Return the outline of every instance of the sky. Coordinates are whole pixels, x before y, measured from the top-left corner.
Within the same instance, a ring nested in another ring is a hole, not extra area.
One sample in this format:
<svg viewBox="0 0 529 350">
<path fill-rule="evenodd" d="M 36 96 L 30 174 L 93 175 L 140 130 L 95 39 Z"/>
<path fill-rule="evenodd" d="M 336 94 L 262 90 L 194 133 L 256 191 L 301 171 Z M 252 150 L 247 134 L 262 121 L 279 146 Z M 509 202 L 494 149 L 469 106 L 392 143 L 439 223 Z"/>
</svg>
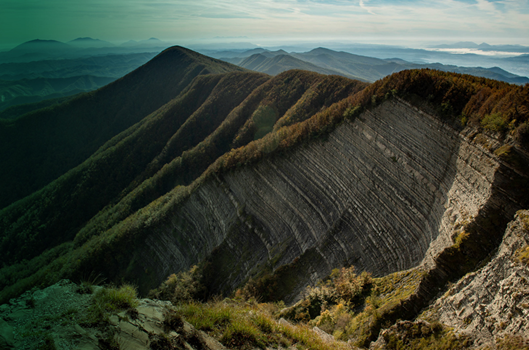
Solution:
<svg viewBox="0 0 529 350">
<path fill-rule="evenodd" d="M 348 42 L 367 42 L 391 44 L 455 42 L 465 40 L 495 44 L 514 44 L 529 45 L 529 0 L 329 0 L 101 0 L 0 0 L 0 47 L 13 46 L 32 39 L 69 41 L 79 37 L 90 37 L 117 43 L 132 39 L 139 40 L 153 37 L 182 44 L 223 41 L 227 42 L 244 41 L 260 45 L 287 42 L 334 40 Z"/>
</svg>

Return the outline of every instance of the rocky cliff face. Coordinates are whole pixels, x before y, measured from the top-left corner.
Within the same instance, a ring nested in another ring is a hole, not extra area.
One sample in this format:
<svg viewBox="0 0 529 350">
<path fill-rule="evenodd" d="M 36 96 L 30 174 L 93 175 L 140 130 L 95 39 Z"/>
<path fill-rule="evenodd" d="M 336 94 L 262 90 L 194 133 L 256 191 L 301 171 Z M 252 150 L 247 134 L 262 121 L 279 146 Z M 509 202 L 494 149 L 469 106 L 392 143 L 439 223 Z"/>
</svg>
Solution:
<svg viewBox="0 0 529 350">
<path fill-rule="evenodd" d="M 332 268 L 347 264 L 380 275 L 411 268 L 422 263 L 431 268 L 435 267 L 437 257 L 444 248 L 452 245 L 462 229 L 495 208 L 497 219 L 493 225 L 504 225 L 521 205 L 515 194 L 509 196 L 509 189 L 499 189 L 502 177 L 517 176 L 512 169 L 506 169 L 490 151 L 495 141 L 482 135 L 459 133 L 436 118 L 399 99 L 392 99 L 350 121 L 345 121 L 326 138 L 297 148 L 282 155 L 268 158 L 254 165 L 239 168 L 206 181 L 172 213 L 170 222 L 154 230 L 146 240 L 140 253 L 153 258 L 140 260 L 141 268 L 156 272 L 156 279 L 161 281 L 171 272 L 185 269 L 209 255 L 209 262 L 215 266 L 224 266 L 213 278 L 213 288 L 218 291 L 230 291 L 258 272 L 295 262 L 303 265 L 287 293 L 287 300 L 293 300 L 304 286 L 327 276 Z"/>
<path fill-rule="evenodd" d="M 423 317 L 433 318 L 458 330 L 462 333 L 470 335 L 475 341 L 476 346 L 493 345 L 506 336 L 521 335 L 529 335 L 529 325 L 527 321 L 529 314 L 529 289 L 528 285 L 529 273 L 527 262 L 522 260 L 520 254 L 529 244 L 528 211 L 521 211 L 516 214 L 516 219 L 510 223 L 496 255 L 486 266 L 475 272 L 468 274 L 455 284 L 424 313 Z"/>
</svg>

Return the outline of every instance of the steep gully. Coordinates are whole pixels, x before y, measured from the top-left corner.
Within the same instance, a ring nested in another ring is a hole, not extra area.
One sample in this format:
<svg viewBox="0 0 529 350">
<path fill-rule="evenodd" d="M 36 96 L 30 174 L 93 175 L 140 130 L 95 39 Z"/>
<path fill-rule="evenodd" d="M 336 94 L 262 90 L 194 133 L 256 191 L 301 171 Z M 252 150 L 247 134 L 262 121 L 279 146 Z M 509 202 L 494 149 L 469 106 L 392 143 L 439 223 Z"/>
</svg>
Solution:
<svg viewBox="0 0 529 350">
<path fill-rule="evenodd" d="M 524 175 L 500 162 L 472 132 L 460 133 L 439 120 L 404 101 L 396 98 L 385 102 L 376 108 L 340 125 L 324 140 L 315 141 L 278 156 L 271 157 L 251 166 L 241 167 L 205 182 L 172 212 L 166 224 L 154 228 L 135 252 L 134 266 L 129 266 L 130 275 L 124 278 L 137 279 L 136 271 L 151 271 L 150 284 L 162 282 L 169 273 L 186 269 L 204 259 L 217 268 L 210 284 L 214 291 L 227 293 L 262 271 L 297 262 L 303 265 L 285 293 L 286 301 L 293 302 L 305 286 L 327 276 L 333 267 L 351 264 L 378 276 L 423 265 L 432 271 L 431 277 L 422 284 L 418 294 L 430 300 L 440 283 L 458 275 L 460 267 L 451 265 L 445 254 L 463 228 L 469 228 L 487 237 L 483 247 L 485 257 L 498 244 L 505 226 L 517 210 L 528 204 L 523 192 L 515 186 L 505 186 L 508 180 L 527 180 Z M 407 306 L 415 313 L 422 303 Z M 494 146 L 495 140 L 480 134 L 480 139 L 486 139 Z M 154 286 L 138 283 L 146 289 Z"/>
</svg>

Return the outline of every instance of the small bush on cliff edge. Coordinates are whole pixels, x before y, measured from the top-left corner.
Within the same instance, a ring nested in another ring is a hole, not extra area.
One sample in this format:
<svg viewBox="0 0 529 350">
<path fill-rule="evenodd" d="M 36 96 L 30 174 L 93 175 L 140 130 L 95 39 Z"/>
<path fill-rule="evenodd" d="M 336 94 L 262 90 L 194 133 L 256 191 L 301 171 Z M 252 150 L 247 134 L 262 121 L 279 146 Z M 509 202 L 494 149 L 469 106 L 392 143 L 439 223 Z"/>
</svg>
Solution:
<svg viewBox="0 0 529 350">
<path fill-rule="evenodd" d="M 456 350 L 470 348 L 471 342 L 468 337 L 456 335 L 447 328 L 438 323 L 430 323 L 422 321 L 413 322 L 407 321 L 400 321 L 381 333 L 386 343 L 385 349 L 391 350 L 410 349 L 433 350 Z"/>
<path fill-rule="evenodd" d="M 136 289 L 133 285 L 125 284 L 120 287 L 104 287 L 97 290 L 92 299 L 92 303 L 88 308 L 86 323 L 95 325 L 107 322 L 111 314 L 126 309 L 138 307 L 137 293 Z"/>
<path fill-rule="evenodd" d="M 508 122 L 500 113 L 493 113 L 495 114 L 491 114 L 485 115 L 481 121 L 481 126 L 486 129 L 498 132 L 505 132 L 508 128 L 509 123 Z"/>
<path fill-rule="evenodd" d="M 319 283 L 317 287 L 308 287 L 306 291 L 305 296 L 301 301 L 281 312 L 282 316 L 298 322 L 309 322 L 313 326 L 317 326 L 329 333 L 333 334 L 339 338 L 343 338 L 346 332 L 346 328 L 352 319 L 353 315 L 353 309 L 364 303 L 364 299 L 370 294 L 373 281 L 371 276 L 368 272 L 363 272 L 359 275 L 355 273 L 355 268 L 352 266 L 348 268 L 334 269 L 328 279 Z"/>
<path fill-rule="evenodd" d="M 202 298 L 204 290 L 204 287 L 202 283 L 202 274 L 198 266 L 194 265 L 190 270 L 180 272 L 177 274 L 172 274 L 156 289 L 149 291 L 149 297 L 158 299 L 171 301 L 175 305 L 184 302 L 190 302 L 194 300 L 198 300 Z"/>
<path fill-rule="evenodd" d="M 521 263 L 526 265 L 529 266 L 529 246 L 525 246 L 517 250 L 515 256 L 516 254 L 516 259 Z"/>
</svg>

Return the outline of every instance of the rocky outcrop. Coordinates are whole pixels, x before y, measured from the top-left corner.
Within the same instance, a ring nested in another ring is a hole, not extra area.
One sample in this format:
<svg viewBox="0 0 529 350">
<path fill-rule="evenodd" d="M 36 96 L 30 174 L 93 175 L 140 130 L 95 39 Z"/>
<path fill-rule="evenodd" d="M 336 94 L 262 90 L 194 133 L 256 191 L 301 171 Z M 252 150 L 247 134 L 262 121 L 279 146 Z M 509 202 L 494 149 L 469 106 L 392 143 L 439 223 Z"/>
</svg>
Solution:
<svg viewBox="0 0 529 350">
<path fill-rule="evenodd" d="M 108 320 L 102 319 L 99 324 L 86 325 L 86 318 L 94 294 L 84 294 L 79 286 L 66 280 L 62 281 L 43 290 L 28 291 L 20 297 L 0 306 L 0 349 L 31 349 L 44 348 L 65 350 L 70 349 L 92 350 L 117 348 L 131 350 L 140 350 L 153 349 L 222 350 L 227 349 L 216 340 L 205 333 L 197 330 L 190 324 L 180 318 L 168 326 L 167 315 L 174 308 L 171 302 L 147 299 L 140 299 L 138 307 L 111 314 Z M 95 291 L 103 287 L 95 286 Z"/>
<path fill-rule="evenodd" d="M 274 269 L 300 258 L 304 265 L 286 296 L 291 301 L 304 286 L 327 276 L 332 268 L 348 263 L 379 276 L 420 265 L 435 266 L 435 259 L 444 248 L 452 245 L 461 228 L 484 215 L 483 208 L 497 208 L 497 225 L 501 226 L 521 205 L 518 199 L 501 186 L 501 179 L 519 175 L 501 164 L 490 151 L 496 141 L 481 135 L 489 143 L 487 147 L 476 141 L 476 133 L 460 133 L 436 118 L 397 98 L 388 101 L 350 121 L 345 121 L 324 140 L 316 140 L 286 153 L 265 159 L 254 165 L 239 168 L 206 181 L 170 215 L 170 223 L 154 229 L 139 254 L 152 258 L 139 260 L 140 270 L 156 271 L 159 283 L 170 273 L 188 268 L 193 264 L 208 257 L 210 264 L 223 267 L 216 270 L 213 283 L 214 290 L 229 292 L 250 277 L 266 269 Z"/>
<path fill-rule="evenodd" d="M 516 214 L 516 219 L 509 224 L 502 242 L 496 254 L 490 262 L 480 270 L 468 274 L 454 285 L 423 314 L 422 318 L 433 318 L 456 329 L 461 333 L 471 336 L 474 340 L 476 346 L 482 346 L 486 345 L 494 347 L 497 341 L 505 337 L 519 336 L 529 343 L 529 325 L 527 321 L 529 317 L 529 269 L 527 263 L 520 260 L 519 253 L 529 245 L 529 211 L 521 211 Z"/>
<path fill-rule="evenodd" d="M 72 318 L 78 315 L 79 311 L 88 307 L 91 295 L 77 293 L 77 286 L 64 280 L 43 290 L 28 291 L 18 298 L 11 300 L 9 304 L 0 305 L 0 318 L 3 324 L 2 329 L 6 345 L 3 349 L 35 349 L 47 342 L 54 342 L 58 348 L 73 348 L 74 344 L 82 344 L 78 340 L 83 339 L 97 345 L 97 333 L 89 336 L 86 331 L 75 322 L 72 322 Z"/>
</svg>

